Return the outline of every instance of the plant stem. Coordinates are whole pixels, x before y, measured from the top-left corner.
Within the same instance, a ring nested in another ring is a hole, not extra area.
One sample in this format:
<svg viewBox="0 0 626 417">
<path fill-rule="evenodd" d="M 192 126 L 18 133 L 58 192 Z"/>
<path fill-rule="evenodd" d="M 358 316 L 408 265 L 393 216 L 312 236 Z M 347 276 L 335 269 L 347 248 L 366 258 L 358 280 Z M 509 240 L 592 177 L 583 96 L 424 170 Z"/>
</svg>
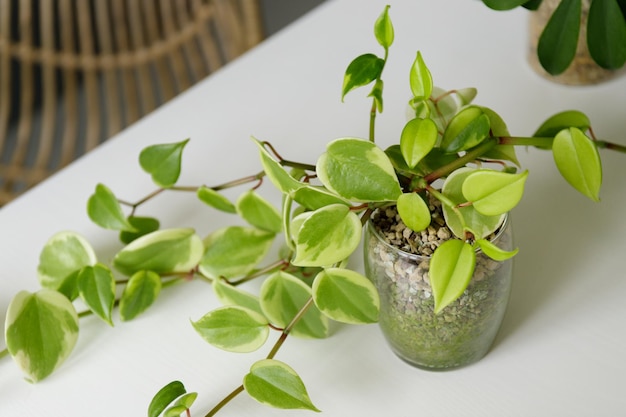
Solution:
<svg viewBox="0 0 626 417">
<path fill-rule="evenodd" d="M 300 309 L 291 321 L 282 331 L 281 335 L 272 348 L 266 358 L 267 359 L 273 359 L 286 340 L 290 332 L 314 303 L 313 297 L 310 297 L 304 305 Z M 245 390 L 242 384 L 221 400 L 213 409 L 211 409 L 204 417 L 212 417 L 221 409 L 238 395 Z"/>
<path fill-rule="evenodd" d="M 242 284 L 256 278 L 267 274 L 276 270 L 284 268 L 288 264 L 284 259 L 279 259 L 272 263 L 237 280 L 230 282 L 229 280 L 229 285 L 236 286 Z"/>
<path fill-rule="evenodd" d="M 616 151 L 624 153 L 626 153 L 626 146 L 609 142 L 601 140 L 595 140 L 594 143 L 598 149 L 607 149 Z"/>
<path fill-rule="evenodd" d="M 498 138 L 492 137 L 487 139 L 480 145 L 471 151 L 468 152 L 454 161 L 433 171 L 424 177 L 424 180 L 429 184 L 442 177 L 446 176 L 455 170 L 475 160 L 492 148 L 498 144 Z"/>
<path fill-rule="evenodd" d="M 205 417 L 212 417 L 227 404 L 239 394 L 244 391 L 244 386 L 240 385 L 221 401 L 211 410 L 207 413 Z"/>
</svg>

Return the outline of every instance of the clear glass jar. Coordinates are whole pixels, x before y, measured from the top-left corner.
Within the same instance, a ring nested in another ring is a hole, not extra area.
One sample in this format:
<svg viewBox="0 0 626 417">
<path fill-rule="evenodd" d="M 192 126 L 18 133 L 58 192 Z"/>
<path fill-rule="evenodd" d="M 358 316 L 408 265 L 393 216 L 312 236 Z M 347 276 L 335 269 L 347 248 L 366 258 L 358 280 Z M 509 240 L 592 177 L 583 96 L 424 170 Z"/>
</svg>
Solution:
<svg viewBox="0 0 626 417">
<path fill-rule="evenodd" d="M 438 314 L 434 314 L 434 301 L 428 278 L 430 257 L 408 253 L 386 242 L 370 220 L 365 230 L 364 259 L 366 276 L 371 280 L 379 291 L 381 303 L 380 308 L 379 326 L 395 354 L 406 362 L 418 367 L 431 370 L 456 368 L 478 361 L 488 352 L 495 338 L 504 316 L 509 297 L 512 279 L 512 259 L 498 262 L 477 251 L 476 269 L 468 287 L 462 295 Z M 513 243 L 510 219 L 508 217 L 492 240 L 499 247 L 508 251 L 513 250 Z"/>
</svg>

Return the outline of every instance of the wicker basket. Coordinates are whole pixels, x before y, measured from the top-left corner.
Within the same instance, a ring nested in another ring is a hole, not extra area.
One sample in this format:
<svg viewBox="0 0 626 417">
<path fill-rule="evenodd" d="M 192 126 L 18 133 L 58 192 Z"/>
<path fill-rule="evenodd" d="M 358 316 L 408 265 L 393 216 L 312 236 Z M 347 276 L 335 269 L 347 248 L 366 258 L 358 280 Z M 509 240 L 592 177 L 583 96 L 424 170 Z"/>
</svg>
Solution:
<svg viewBox="0 0 626 417">
<path fill-rule="evenodd" d="M 0 0 L 0 206 L 165 102 L 261 41 L 263 36 L 258 0 Z"/>
</svg>

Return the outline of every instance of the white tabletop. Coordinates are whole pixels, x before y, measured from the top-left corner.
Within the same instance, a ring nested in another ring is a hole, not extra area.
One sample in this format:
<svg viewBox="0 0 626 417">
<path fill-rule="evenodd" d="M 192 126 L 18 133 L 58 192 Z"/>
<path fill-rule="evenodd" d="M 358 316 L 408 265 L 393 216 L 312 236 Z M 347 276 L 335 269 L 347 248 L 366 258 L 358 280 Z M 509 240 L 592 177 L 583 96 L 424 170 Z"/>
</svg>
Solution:
<svg viewBox="0 0 626 417">
<path fill-rule="evenodd" d="M 603 151 L 605 177 L 600 204 L 592 203 L 572 190 L 558 177 L 549 153 L 533 150 L 518 154 L 531 173 L 525 197 L 513 214 L 519 252 L 509 310 L 492 351 L 481 361 L 463 369 L 440 373 L 417 370 L 398 360 L 387 347 L 376 325 L 342 327 L 325 341 L 289 339 L 277 357 L 291 365 L 304 380 L 314 403 L 327 416 L 607 416 L 626 415 L 626 301 L 626 222 L 623 215 L 626 204 L 626 156 Z M 381 51 L 372 34 L 372 24 L 386 3 L 379 0 L 333 0 L 324 5 L 116 137 L 0 211 L 0 311 L 4 312 L 14 294 L 21 290 L 37 291 L 36 265 L 43 243 L 58 230 L 74 230 L 84 235 L 95 247 L 101 260 L 106 261 L 120 248 L 114 232 L 102 230 L 90 223 L 85 212 L 86 201 L 99 181 L 107 185 L 121 198 L 135 201 L 155 188 L 136 163 L 139 151 L 146 145 L 192 138 L 185 151 L 181 184 L 216 184 L 256 172 L 261 168 L 250 135 L 272 142 L 287 159 L 314 162 L 328 141 L 339 136 L 366 136 L 369 101 L 364 90 L 351 93 L 343 105 L 340 101 L 341 78 L 349 61 L 361 53 Z M 0 361 L 0 416 L 39 417 L 142 416 L 156 390 L 176 378 L 201 395 L 192 410 L 200 417 L 239 384 L 252 363 L 266 355 L 266 349 L 245 355 L 223 352 L 205 343 L 189 324 L 219 305 L 209 286 L 202 282 L 192 282 L 164 292 L 153 308 L 135 320 L 110 327 L 95 317 L 82 319 L 79 340 L 71 357 L 48 380 L 29 385 L 9 357 Z M 409 94 L 407 72 L 417 50 L 421 50 L 437 85 L 448 88 L 478 87 L 478 103 L 492 107 L 506 119 L 513 134 L 530 134 L 547 115 L 575 107 L 589 114 L 597 135 L 626 145 L 626 77 L 593 87 L 575 88 L 553 84 L 535 75 L 525 61 L 527 11 L 491 12 L 477 0 L 389 0 L 397 35 L 385 76 L 385 112 L 378 119 L 378 136 L 382 147 L 398 139 Z M 190 195 L 165 193 L 146 206 L 142 212 L 159 216 L 164 227 L 193 226 L 201 236 L 233 219 L 216 213 Z M 279 411 L 262 406 L 242 394 L 217 415 L 226 416 L 309 416 L 307 411 Z"/>
</svg>

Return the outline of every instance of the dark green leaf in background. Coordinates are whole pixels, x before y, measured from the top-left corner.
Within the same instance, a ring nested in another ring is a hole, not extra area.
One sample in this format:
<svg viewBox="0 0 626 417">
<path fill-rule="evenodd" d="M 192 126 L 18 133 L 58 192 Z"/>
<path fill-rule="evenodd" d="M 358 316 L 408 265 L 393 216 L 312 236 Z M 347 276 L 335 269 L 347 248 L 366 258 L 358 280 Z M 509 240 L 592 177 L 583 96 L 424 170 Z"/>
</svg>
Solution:
<svg viewBox="0 0 626 417">
<path fill-rule="evenodd" d="M 537 50 L 539 60 L 543 68 L 551 75 L 558 75 L 565 71 L 572 61 L 576 52 L 580 27 L 581 15 L 581 0 L 562 0 L 545 27 L 539 39 Z"/>
<path fill-rule="evenodd" d="M 591 3 L 588 18 L 587 37 L 587 41 L 590 53 L 592 57 L 601 67 L 609 69 L 617 69 L 622 67 L 626 61 L 626 19 L 622 13 L 620 6 L 616 0 L 593 0 Z"/>
</svg>

